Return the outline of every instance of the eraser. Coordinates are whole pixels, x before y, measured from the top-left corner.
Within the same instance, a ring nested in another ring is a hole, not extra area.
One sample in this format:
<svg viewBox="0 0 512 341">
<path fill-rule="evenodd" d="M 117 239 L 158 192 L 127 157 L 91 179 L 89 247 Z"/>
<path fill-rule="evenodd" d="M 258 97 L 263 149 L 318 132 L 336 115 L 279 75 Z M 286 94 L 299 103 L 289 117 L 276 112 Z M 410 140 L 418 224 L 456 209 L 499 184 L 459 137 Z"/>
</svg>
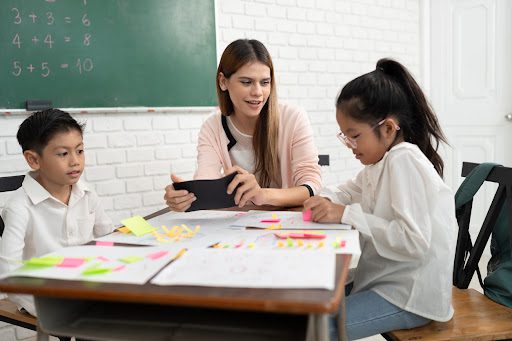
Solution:
<svg viewBox="0 0 512 341">
<path fill-rule="evenodd" d="M 37 111 L 52 108 L 52 101 L 48 100 L 27 100 L 25 104 L 26 104 L 26 110 L 29 111 Z"/>
</svg>

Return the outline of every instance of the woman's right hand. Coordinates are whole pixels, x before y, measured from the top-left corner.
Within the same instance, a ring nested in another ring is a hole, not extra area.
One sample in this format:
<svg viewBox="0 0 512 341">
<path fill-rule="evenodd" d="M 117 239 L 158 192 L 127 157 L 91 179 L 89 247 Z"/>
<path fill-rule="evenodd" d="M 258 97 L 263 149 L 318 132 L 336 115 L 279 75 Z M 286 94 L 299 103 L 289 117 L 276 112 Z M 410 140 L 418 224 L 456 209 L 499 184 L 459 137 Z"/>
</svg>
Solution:
<svg viewBox="0 0 512 341">
<path fill-rule="evenodd" d="M 192 193 L 190 193 L 186 190 L 175 190 L 173 184 L 166 186 L 164 198 L 167 204 L 172 211 L 183 212 L 187 210 L 196 199 L 195 195 Z M 171 173 L 171 179 L 173 183 L 184 181 L 177 176 Z"/>
</svg>

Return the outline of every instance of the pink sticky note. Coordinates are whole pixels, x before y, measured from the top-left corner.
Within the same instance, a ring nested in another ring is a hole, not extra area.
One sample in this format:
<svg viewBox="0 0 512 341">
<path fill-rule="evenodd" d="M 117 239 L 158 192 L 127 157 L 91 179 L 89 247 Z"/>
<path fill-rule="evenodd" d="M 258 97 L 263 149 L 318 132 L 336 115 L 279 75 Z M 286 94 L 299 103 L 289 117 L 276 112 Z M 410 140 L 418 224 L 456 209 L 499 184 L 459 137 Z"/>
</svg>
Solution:
<svg viewBox="0 0 512 341">
<path fill-rule="evenodd" d="M 120 265 L 112 269 L 112 271 L 119 271 L 123 270 L 126 266 L 127 265 Z"/>
<path fill-rule="evenodd" d="M 75 268 L 81 266 L 85 261 L 83 258 L 64 258 L 63 261 L 56 267 Z"/>
<path fill-rule="evenodd" d="M 108 241 L 96 241 L 96 245 L 99 246 L 113 246 L 114 244 L 114 242 Z"/>
<path fill-rule="evenodd" d="M 303 221 L 311 221 L 312 219 L 312 212 L 311 210 L 307 210 L 303 212 L 302 211 Z"/>
<path fill-rule="evenodd" d="M 164 256 L 168 254 L 168 252 L 166 251 L 158 251 L 147 255 L 146 257 L 151 259 L 154 260 L 155 260 Z"/>
<path fill-rule="evenodd" d="M 259 222 L 263 223 L 278 223 L 282 220 L 278 219 L 264 219 Z"/>
</svg>

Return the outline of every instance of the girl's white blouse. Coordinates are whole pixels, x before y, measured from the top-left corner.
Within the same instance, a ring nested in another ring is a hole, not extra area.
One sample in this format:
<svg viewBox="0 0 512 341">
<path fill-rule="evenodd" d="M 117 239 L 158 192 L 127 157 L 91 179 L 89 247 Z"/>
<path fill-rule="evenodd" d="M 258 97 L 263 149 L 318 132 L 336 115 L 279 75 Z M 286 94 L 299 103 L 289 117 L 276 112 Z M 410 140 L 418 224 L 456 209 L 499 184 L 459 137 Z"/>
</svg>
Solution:
<svg viewBox="0 0 512 341">
<path fill-rule="evenodd" d="M 439 321 L 449 321 L 454 313 L 451 305 L 453 264 L 458 227 L 455 216 L 454 197 L 452 192 L 435 170 L 432 164 L 416 145 L 404 142 L 395 146 L 376 164 L 367 166 L 353 179 L 339 186 L 336 191 L 325 189 L 321 195 L 328 197 L 334 202 L 346 205 L 341 222 L 351 225 L 360 232 L 361 254 L 357 268 L 352 273 L 354 282 L 353 293 L 366 290 L 372 290 L 393 304 L 405 310 L 427 318 Z"/>
</svg>

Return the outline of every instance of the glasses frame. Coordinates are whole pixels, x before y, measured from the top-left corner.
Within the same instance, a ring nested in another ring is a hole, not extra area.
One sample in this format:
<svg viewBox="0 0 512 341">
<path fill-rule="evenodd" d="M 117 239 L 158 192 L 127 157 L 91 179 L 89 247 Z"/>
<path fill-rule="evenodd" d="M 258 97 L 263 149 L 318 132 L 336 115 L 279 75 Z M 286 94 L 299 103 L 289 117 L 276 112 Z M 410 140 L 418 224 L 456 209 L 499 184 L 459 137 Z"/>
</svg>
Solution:
<svg viewBox="0 0 512 341">
<path fill-rule="evenodd" d="M 340 131 L 336 135 L 339 140 L 346 146 L 351 149 L 356 149 L 357 147 L 357 139 L 362 136 L 361 135 L 362 133 L 356 138 L 347 137 L 344 133 Z M 381 126 L 387 119 L 385 118 L 375 124 L 371 126 L 370 131 L 372 131 L 377 128 Z M 400 130 L 400 126 L 396 126 L 396 130 Z"/>
</svg>

